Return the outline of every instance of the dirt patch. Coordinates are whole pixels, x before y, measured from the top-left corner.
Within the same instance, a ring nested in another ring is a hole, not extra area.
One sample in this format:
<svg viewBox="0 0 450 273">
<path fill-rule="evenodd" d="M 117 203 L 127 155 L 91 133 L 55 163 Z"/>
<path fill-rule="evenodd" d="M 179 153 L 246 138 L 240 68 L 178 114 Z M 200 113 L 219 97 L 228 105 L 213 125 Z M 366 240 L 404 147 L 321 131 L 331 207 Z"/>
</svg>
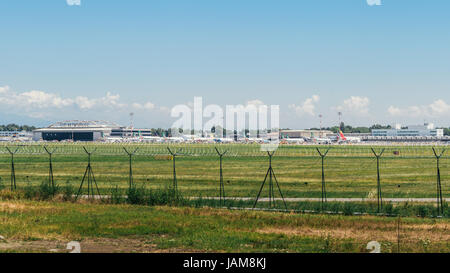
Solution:
<svg viewBox="0 0 450 273">
<path fill-rule="evenodd" d="M 192 253 L 197 251 L 193 250 L 173 248 L 175 249 L 159 249 L 158 246 L 145 239 L 132 239 L 128 238 L 116 239 L 109 239 L 104 238 L 100 239 L 89 239 L 79 242 L 80 250 L 81 253 L 181 253 Z M 45 253 L 69 253 L 76 249 L 72 247 L 68 247 L 69 242 L 55 241 L 46 241 L 0 241 L 0 252 L 22 252 Z"/>
<path fill-rule="evenodd" d="M 26 202 L 26 203 L 18 201 L 7 201 L 5 202 L 0 202 L 0 212 L 5 212 L 9 213 L 18 212 L 26 212 L 39 210 L 40 211 L 49 211 L 56 212 L 62 209 L 59 208 L 54 206 L 42 204 L 35 204 L 32 202 Z"/>
<path fill-rule="evenodd" d="M 1 203 L 0 204 L 0 211 L 22 211 L 26 209 L 27 208 L 25 205 L 17 203 L 11 202 L 3 202 Z"/>
<path fill-rule="evenodd" d="M 363 241 L 377 240 L 392 241 L 397 241 L 397 225 L 396 225 L 384 226 L 378 229 L 375 225 L 373 229 L 367 228 L 361 229 L 357 227 L 346 226 L 324 227 L 319 228 L 307 226 L 291 227 L 293 226 L 275 227 L 268 227 L 259 229 L 255 232 L 268 234 L 269 233 L 282 234 L 290 236 L 302 236 L 317 237 L 330 236 L 337 239 L 353 239 Z M 443 223 L 433 225 L 416 225 L 400 224 L 400 235 L 404 240 L 413 241 L 419 241 L 425 239 L 430 240 L 430 242 L 441 242 L 450 241 L 450 237 L 449 224 Z"/>
</svg>

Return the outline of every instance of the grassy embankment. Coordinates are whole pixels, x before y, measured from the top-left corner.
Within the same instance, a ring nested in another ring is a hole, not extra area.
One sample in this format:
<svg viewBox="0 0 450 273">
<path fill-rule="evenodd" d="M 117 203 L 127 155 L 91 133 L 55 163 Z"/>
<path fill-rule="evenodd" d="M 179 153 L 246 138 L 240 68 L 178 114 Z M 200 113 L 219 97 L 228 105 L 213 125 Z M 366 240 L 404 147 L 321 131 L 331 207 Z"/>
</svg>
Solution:
<svg viewBox="0 0 450 273">
<path fill-rule="evenodd" d="M 0 252 L 66 252 L 66 244 L 71 241 L 79 241 L 83 252 L 249 252 L 368 252 L 365 247 L 370 240 L 381 242 L 381 252 L 397 252 L 397 218 L 393 217 L 326 215 L 313 215 L 223 210 L 208 208 L 120 205 L 85 203 L 19 201 L 19 200 L 0 201 L 0 235 L 5 237 L 7 241 L 0 241 Z M 450 252 L 450 223 L 448 219 L 426 219 L 414 218 L 401 218 L 400 231 L 400 252 Z"/>
</svg>

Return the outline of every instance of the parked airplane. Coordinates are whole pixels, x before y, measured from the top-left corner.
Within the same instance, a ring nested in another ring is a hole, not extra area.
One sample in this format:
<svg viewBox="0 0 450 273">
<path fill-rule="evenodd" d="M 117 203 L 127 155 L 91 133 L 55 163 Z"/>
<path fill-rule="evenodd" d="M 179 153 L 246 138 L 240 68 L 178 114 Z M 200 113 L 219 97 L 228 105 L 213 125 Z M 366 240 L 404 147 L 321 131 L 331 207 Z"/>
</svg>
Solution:
<svg viewBox="0 0 450 273">
<path fill-rule="evenodd" d="M 213 140 L 217 143 L 230 143 L 234 142 L 234 139 L 230 138 L 216 138 Z"/>
<path fill-rule="evenodd" d="M 159 143 L 164 141 L 164 138 L 156 136 L 143 136 L 143 141 L 154 142 Z"/>
<path fill-rule="evenodd" d="M 301 144 L 305 142 L 305 139 L 301 138 L 285 138 L 287 139 L 282 139 L 281 143 L 294 144 Z"/>
<path fill-rule="evenodd" d="M 357 137 L 346 137 L 340 129 L 338 136 L 337 137 L 337 142 L 340 143 L 359 143 L 361 142 L 361 138 Z"/>
<path fill-rule="evenodd" d="M 332 139 L 328 138 L 314 138 L 311 140 L 315 143 L 320 144 L 330 144 L 332 143 Z"/>
</svg>

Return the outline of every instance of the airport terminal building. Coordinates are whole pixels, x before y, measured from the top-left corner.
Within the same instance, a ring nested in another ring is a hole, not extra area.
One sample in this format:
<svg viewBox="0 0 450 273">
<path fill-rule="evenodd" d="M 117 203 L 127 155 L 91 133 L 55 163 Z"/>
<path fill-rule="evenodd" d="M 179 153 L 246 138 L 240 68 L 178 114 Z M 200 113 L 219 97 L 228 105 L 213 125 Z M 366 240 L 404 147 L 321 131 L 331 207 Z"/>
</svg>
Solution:
<svg viewBox="0 0 450 273">
<path fill-rule="evenodd" d="M 436 129 L 433 124 L 426 124 L 422 125 L 407 126 L 406 128 L 402 128 L 398 126 L 396 129 L 380 129 L 372 130 L 372 136 L 375 137 L 435 137 L 439 138 L 444 136 L 444 129 Z"/>
<path fill-rule="evenodd" d="M 36 141 L 83 141 L 97 141 L 111 135 L 112 130 L 118 129 L 122 128 L 120 126 L 114 123 L 103 121 L 66 121 L 60 122 L 53 124 L 46 128 L 36 129 L 38 130 L 33 131 L 33 140 Z"/>
<path fill-rule="evenodd" d="M 75 120 L 71 121 L 64 121 L 53 124 L 46 128 L 37 129 L 33 131 L 33 141 L 71 141 L 76 142 L 80 141 L 84 142 L 99 141 L 109 138 L 127 138 L 149 136 L 153 135 L 152 130 L 150 129 L 127 128 L 111 122 L 105 121 L 82 121 Z"/>
</svg>

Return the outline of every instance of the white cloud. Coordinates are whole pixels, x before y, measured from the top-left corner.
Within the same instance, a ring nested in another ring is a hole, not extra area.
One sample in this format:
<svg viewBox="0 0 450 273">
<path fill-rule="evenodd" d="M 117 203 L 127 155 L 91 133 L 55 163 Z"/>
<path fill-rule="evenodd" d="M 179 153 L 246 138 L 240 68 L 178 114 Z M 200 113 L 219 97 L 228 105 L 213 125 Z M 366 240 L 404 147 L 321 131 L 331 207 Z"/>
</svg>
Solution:
<svg viewBox="0 0 450 273">
<path fill-rule="evenodd" d="M 450 105 L 445 102 L 443 99 L 438 99 L 428 105 L 419 105 L 402 108 L 394 106 L 390 106 L 387 111 L 391 116 L 418 117 L 439 117 L 444 116 L 450 114 Z"/>
<path fill-rule="evenodd" d="M 19 93 L 11 92 L 8 87 L 0 87 L 0 104 L 12 106 L 19 108 L 25 108 L 29 109 L 36 108 L 40 109 L 52 107 L 59 108 L 69 106 L 73 104 L 73 99 L 65 99 L 56 94 L 48 93 L 41 91 L 34 90 L 27 92 Z"/>
<path fill-rule="evenodd" d="M 168 113 L 167 114 L 171 113 L 171 109 L 168 107 L 164 106 L 160 106 L 159 108 L 159 112 L 160 111 L 164 113 Z"/>
<path fill-rule="evenodd" d="M 31 115 L 35 117 L 39 116 L 43 113 L 50 115 L 54 113 L 51 109 L 55 110 L 59 109 L 64 110 L 72 109 L 85 110 L 85 111 L 89 110 L 98 109 L 99 111 L 112 110 L 125 110 L 129 105 L 120 101 L 120 95 L 107 92 L 104 97 L 96 98 L 91 98 L 84 96 L 78 96 L 74 98 L 64 98 L 57 94 L 35 90 L 19 93 L 11 91 L 8 86 L 5 86 L 0 88 L 0 107 L 6 109 L 7 107 L 9 111 L 16 111 L 25 114 Z M 154 104 L 150 102 L 143 103 L 145 104 L 136 103 L 132 103 L 131 106 L 142 110 L 151 110 L 155 108 Z"/>
<path fill-rule="evenodd" d="M 388 109 L 388 113 L 392 116 L 397 116 L 401 115 L 402 110 L 399 108 L 394 106 L 390 106 Z"/>
<path fill-rule="evenodd" d="M 439 99 L 430 104 L 429 106 L 431 110 L 432 113 L 436 115 L 446 114 L 446 113 L 450 112 L 450 105 L 445 102 L 444 100 L 440 99 Z"/>
<path fill-rule="evenodd" d="M 378 6 L 382 5 L 381 0 L 366 0 L 367 4 L 370 6 L 376 6 L 374 5 Z"/>
<path fill-rule="evenodd" d="M 115 95 L 109 92 L 107 92 L 106 96 L 99 99 L 97 103 L 99 105 L 111 108 L 122 108 L 126 107 L 126 104 L 122 103 L 120 103 L 120 95 L 116 94 Z"/>
<path fill-rule="evenodd" d="M 91 99 L 87 97 L 81 96 L 76 97 L 75 99 L 75 103 L 79 108 L 83 110 L 90 109 L 97 107 L 99 108 L 102 107 L 113 109 L 119 109 L 127 107 L 127 105 L 123 103 L 120 103 L 120 95 L 107 92 L 106 96 L 99 98 L 95 98 Z"/>
<path fill-rule="evenodd" d="M 44 108 L 53 107 L 60 108 L 72 105 L 74 100 L 70 99 L 64 99 L 57 95 L 56 94 L 46 93 L 42 91 L 33 90 L 33 91 L 22 93 L 16 96 L 19 103 L 34 107 L 40 108 Z"/>
<path fill-rule="evenodd" d="M 136 103 L 134 103 L 131 105 L 134 109 L 139 110 L 151 110 L 155 108 L 155 105 L 153 103 L 149 102 L 148 102 L 144 104 Z"/>
<path fill-rule="evenodd" d="M 80 6 L 81 4 L 81 0 L 66 0 L 67 5 L 72 6 Z"/>
<path fill-rule="evenodd" d="M 252 105 L 258 107 L 264 105 L 264 104 L 265 103 L 260 100 L 257 99 L 253 100 L 247 101 L 247 105 Z"/>
<path fill-rule="evenodd" d="M 82 96 L 77 96 L 75 100 L 76 105 L 81 109 L 85 110 L 86 109 L 90 109 L 94 107 L 96 103 L 95 100 L 92 100 L 86 97 Z"/>
<path fill-rule="evenodd" d="M 289 108 L 294 109 L 298 116 L 302 116 L 306 114 L 313 116 L 315 115 L 316 104 L 320 101 L 320 97 L 317 95 L 313 95 L 312 97 L 305 100 L 301 105 L 297 105 L 293 104 L 289 105 Z"/>
<path fill-rule="evenodd" d="M 3 94 L 8 92 L 9 90 L 9 86 L 7 86 L 1 87 L 0 85 L 0 94 Z"/>
<path fill-rule="evenodd" d="M 342 112 L 347 112 L 353 114 L 364 114 L 362 115 L 368 114 L 369 110 L 370 101 L 369 98 L 365 97 L 356 96 L 352 96 L 348 99 L 344 100 L 343 104 L 336 107 L 335 109 Z"/>
</svg>

